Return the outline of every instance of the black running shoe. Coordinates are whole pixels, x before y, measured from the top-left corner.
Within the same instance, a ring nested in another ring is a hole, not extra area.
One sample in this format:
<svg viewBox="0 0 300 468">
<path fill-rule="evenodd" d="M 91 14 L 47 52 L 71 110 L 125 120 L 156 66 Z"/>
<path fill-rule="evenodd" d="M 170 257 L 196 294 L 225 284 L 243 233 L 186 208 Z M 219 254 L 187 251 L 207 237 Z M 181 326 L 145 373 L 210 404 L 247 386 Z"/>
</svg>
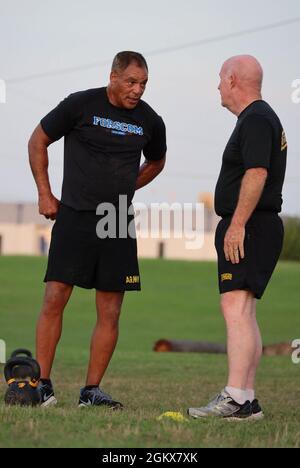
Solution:
<svg viewBox="0 0 300 468">
<path fill-rule="evenodd" d="M 42 383 L 42 381 L 40 381 L 38 387 L 38 388 L 40 395 L 41 402 L 40 406 L 45 407 L 53 406 L 57 404 L 57 399 L 55 398 L 52 384 L 50 381 L 50 384 Z"/>
<path fill-rule="evenodd" d="M 122 410 L 123 406 L 120 402 L 113 400 L 111 396 L 103 392 L 99 387 L 97 387 L 90 389 L 82 388 L 80 391 L 79 403 L 78 405 L 79 407 L 100 406 L 105 406 L 114 410 Z"/>
<path fill-rule="evenodd" d="M 262 409 L 257 399 L 256 399 L 251 403 L 252 413 L 251 419 L 258 420 L 262 419 L 264 418 L 264 414 Z"/>
</svg>

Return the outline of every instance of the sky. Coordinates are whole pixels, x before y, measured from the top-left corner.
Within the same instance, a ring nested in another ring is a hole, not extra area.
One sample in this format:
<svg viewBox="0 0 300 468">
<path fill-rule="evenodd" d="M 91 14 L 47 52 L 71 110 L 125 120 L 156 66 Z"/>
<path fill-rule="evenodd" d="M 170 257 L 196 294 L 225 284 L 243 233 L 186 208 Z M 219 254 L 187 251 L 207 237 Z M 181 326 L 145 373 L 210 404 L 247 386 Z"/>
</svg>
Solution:
<svg viewBox="0 0 300 468">
<path fill-rule="evenodd" d="M 150 185 L 136 193 L 135 201 L 147 203 L 156 202 L 196 202 L 200 193 L 214 191 L 221 165 L 223 151 L 236 122 L 236 117 L 221 107 L 218 89 L 220 68 L 226 59 L 237 54 L 252 54 L 260 60 L 265 72 L 263 98 L 268 101 L 280 117 L 288 138 L 289 147 L 287 175 L 284 190 L 284 214 L 300 215 L 300 160 L 299 155 L 300 105 L 292 101 L 292 83 L 300 77 L 300 2 L 296 0 L 253 0 L 249 2 L 238 0 L 185 0 L 154 0 L 150 2 L 115 0 L 109 3 L 101 0 L 55 0 L 41 2 L 33 0 L 9 2 L 0 0 L 0 78 L 6 87 L 6 103 L 0 103 L 0 202 L 33 202 L 37 200 L 36 188 L 28 165 L 27 143 L 31 133 L 42 117 L 72 92 L 107 85 L 111 62 L 115 54 L 122 50 L 135 50 L 144 54 L 148 62 L 150 75 L 144 99 L 163 117 L 167 127 L 168 159 L 164 173 Z M 53 192 L 60 198 L 63 169 L 63 142 L 59 141 L 49 148 L 50 165 L 49 170 Z M 289 20 L 296 21 L 277 27 L 269 27 Z"/>
</svg>

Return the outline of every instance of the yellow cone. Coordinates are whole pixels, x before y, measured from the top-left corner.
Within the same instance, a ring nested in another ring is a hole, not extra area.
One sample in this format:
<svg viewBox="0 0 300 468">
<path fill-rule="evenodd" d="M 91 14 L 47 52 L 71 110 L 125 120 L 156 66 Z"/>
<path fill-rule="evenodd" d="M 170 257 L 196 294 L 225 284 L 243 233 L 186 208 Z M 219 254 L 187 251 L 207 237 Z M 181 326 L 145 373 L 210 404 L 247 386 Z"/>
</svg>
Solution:
<svg viewBox="0 0 300 468">
<path fill-rule="evenodd" d="M 159 421 L 160 421 L 164 419 L 171 419 L 175 421 L 180 422 L 188 421 L 189 420 L 185 418 L 182 413 L 178 412 L 165 412 L 156 419 Z"/>
</svg>

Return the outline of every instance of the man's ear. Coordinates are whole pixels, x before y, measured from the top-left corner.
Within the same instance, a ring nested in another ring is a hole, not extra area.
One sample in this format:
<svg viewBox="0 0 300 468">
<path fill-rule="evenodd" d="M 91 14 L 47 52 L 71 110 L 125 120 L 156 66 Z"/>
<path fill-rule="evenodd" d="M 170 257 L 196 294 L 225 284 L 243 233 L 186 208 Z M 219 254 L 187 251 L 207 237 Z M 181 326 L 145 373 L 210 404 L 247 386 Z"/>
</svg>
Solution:
<svg viewBox="0 0 300 468">
<path fill-rule="evenodd" d="M 118 76 L 116 72 L 114 71 L 113 70 L 110 74 L 110 81 L 111 83 L 115 83 L 117 79 Z"/>
<path fill-rule="evenodd" d="M 236 85 L 236 76 L 233 74 L 232 73 L 229 77 L 230 87 L 232 90 Z"/>
</svg>

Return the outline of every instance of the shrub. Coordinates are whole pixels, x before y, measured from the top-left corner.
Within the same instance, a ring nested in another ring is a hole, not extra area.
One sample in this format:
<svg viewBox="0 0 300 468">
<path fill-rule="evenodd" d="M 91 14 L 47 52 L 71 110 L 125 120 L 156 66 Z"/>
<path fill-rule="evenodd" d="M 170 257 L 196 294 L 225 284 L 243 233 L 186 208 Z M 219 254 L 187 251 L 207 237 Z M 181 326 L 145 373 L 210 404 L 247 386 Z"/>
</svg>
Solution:
<svg viewBox="0 0 300 468">
<path fill-rule="evenodd" d="M 284 222 L 285 228 L 285 237 L 283 249 L 281 259 L 285 260 L 300 261 L 300 218 L 285 218 Z"/>
</svg>

